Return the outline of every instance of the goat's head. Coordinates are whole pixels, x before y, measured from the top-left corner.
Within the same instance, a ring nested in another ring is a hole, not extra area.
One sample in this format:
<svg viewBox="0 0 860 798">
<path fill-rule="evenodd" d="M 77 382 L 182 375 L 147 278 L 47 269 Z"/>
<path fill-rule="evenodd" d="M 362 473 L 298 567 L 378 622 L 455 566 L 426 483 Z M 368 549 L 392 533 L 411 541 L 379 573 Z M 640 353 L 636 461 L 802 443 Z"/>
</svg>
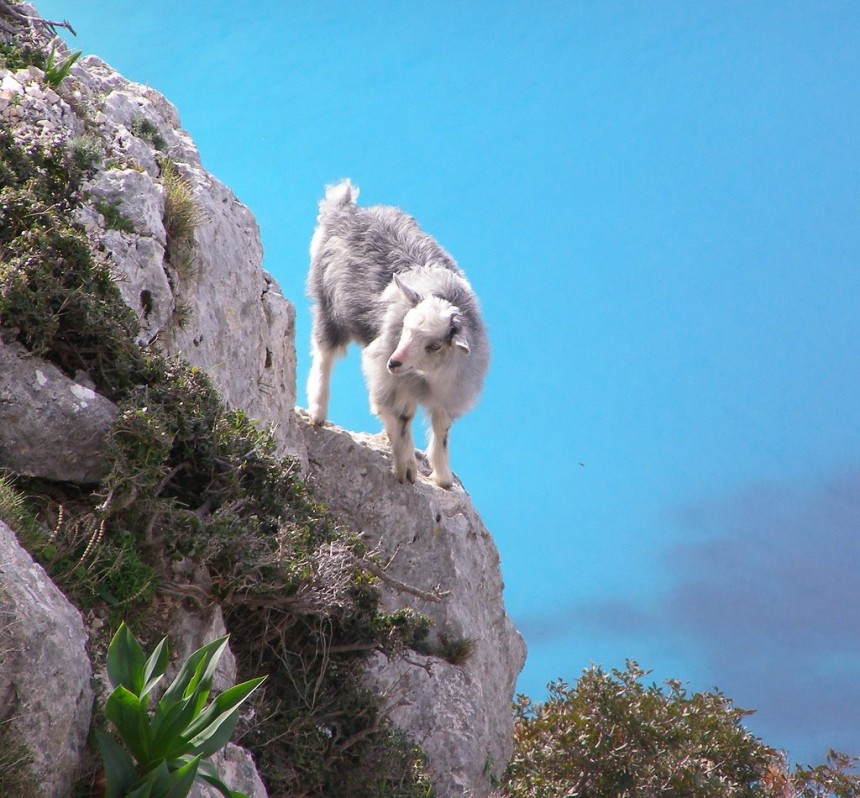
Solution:
<svg viewBox="0 0 860 798">
<path fill-rule="evenodd" d="M 389 358 L 387 366 L 390 373 L 397 375 L 415 372 L 427 375 L 449 366 L 453 358 L 468 355 L 470 351 L 469 343 L 463 332 L 459 309 L 443 298 L 433 295 L 426 297 L 406 284 L 395 273 L 394 280 L 399 289 L 412 306 L 404 316 L 400 338 L 395 349 Z"/>
</svg>

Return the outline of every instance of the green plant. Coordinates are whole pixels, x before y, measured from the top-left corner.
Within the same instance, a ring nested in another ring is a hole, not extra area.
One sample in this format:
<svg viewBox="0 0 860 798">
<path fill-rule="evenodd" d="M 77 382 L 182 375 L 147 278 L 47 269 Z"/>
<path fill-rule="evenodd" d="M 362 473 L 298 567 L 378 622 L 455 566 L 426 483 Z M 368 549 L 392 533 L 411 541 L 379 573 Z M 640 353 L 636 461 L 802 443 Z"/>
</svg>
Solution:
<svg viewBox="0 0 860 798">
<path fill-rule="evenodd" d="M 160 159 L 161 176 L 165 191 L 164 225 L 167 236 L 167 260 L 182 275 L 189 274 L 193 266 L 192 250 L 194 234 L 201 221 L 201 213 L 188 180 L 181 175 L 174 161 L 167 157 Z"/>
<path fill-rule="evenodd" d="M 7 796 L 21 796 L 38 795 L 40 790 L 40 784 L 30 768 L 34 758 L 27 747 L 17 737 L 11 727 L 9 721 L 2 721 L 0 725 L 0 795 Z"/>
<path fill-rule="evenodd" d="M 0 324 L 12 330 L 16 339 L 37 355 L 46 357 L 72 376 L 80 369 L 89 373 L 101 392 L 112 399 L 128 387 L 143 358 L 134 339 L 139 329 L 136 315 L 123 301 L 106 260 L 94 253 L 83 227 L 74 218 L 80 203 L 79 192 L 81 177 L 64 145 L 22 148 L 8 129 L 0 129 Z"/>
<path fill-rule="evenodd" d="M 607 673 L 598 667 L 585 671 L 573 688 L 560 680 L 548 685 L 549 697 L 542 704 L 520 695 L 514 705 L 514 755 L 505 773 L 497 798 L 568 798 L 581 795 L 590 798 L 633 798 L 637 796 L 679 798 L 856 798 L 860 795 L 860 775 L 855 768 L 860 759 L 830 751 L 827 762 L 814 768 L 797 766 L 792 774 L 784 755 L 750 734 L 740 723 L 751 712 L 736 708 L 721 692 L 687 693 L 675 679 L 666 683 L 667 690 L 640 682 L 645 673 L 635 662 L 628 661 L 626 670 Z"/>
<path fill-rule="evenodd" d="M 73 167 L 86 177 L 90 177 L 104 160 L 104 149 L 99 139 L 94 136 L 85 134 L 69 140 L 68 145 Z"/>
<path fill-rule="evenodd" d="M 46 82 L 53 87 L 58 87 L 68 75 L 72 67 L 81 55 L 83 51 L 77 51 L 58 62 L 56 59 L 56 51 L 52 50 L 48 55 L 44 70 Z"/>
<path fill-rule="evenodd" d="M 0 68 L 4 68 L 14 72 L 32 65 L 44 70 L 46 62 L 46 57 L 41 51 L 28 45 L 20 46 L 13 42 L 0 42 Z"/>
<path fill-rule="evenodd" d="M 206 706 L 218 661 L 227 644 L 228 637 L 220 638 L 200 648 L 189 657 L 150 715 L 151 692 L 167 670 L 168 662 L 167 638 L 163 639 L 147 658 L 129 628 L 123 622 L 109 645 L 107 657 L 107 671 L 114 690 L 106 702 L 105 715 L 118 731 L 123 746 L 103 732 L 98 732 L 98 741 L 105 768 L 106 798 L 185 798 L 196 779 L 210 784 L 228 798 L 243 798 L 242 794 L 231 790 L 221 781 L 211 764 L 203 761 L 228 744 L 238 719 L 238 708 L 267 677 L 258 677 L 225 690 Z"/>
<path fill-rule="evenodd" d="M 794 773 L 787 780 L 793 792 L 785 791 L 781 794 L 775 791 L 773 793 L 774 798 L 782 798 L 783 793 L 795 798 L 857 798 L 860 794 L 860 773 L 857 769 L 860 758 L 851 756 L 831 750 L 828 754 L 826 763 L 814 767 L 797 766 Z M 778 783 L 785 782 L 784 776 Z"/>
<path fill-rule="evenodd" d="M 120 231 L 128 233 L 135 233 L 135 228 L 131 221 L 121 213 L 119 200 L 109 200 L 102 198 L 95 202 L 94 207 L 104 218 L 106 228 Z"/>
<path fill-rule="evenodd" d="M 750 712 L 734 707 L 731 701 L 718 692 L 688 694 L 678 681 L 667 682 L 667 691 L 656 685 L 644 686 L 641 681 L 645 673 L 635 662 L 629 661 L 625 670 L 608 673 L 597 667 L 584 672 L 574 688 L 560 681 L 549 685 L 549 698 L 540 705 L 521 695 L 515 705 L 515 753 L 503 780 L 505 794 L 513 798 L 564 798 L 576 794 L 593 798 L 631 798 L 635 796 L 672 796 L 676 798 L 763 798 L 767 795 L 763 781 L 777 753 L 748 732 L 740 723 Z"/>
<path fill-rule="evenodd" d="M 130 131 L 133 135 L 150 143 L 156 150 L 163 151 L 166 147 L 166 142 L 159 132 L 155 124 L 142 114 L 135 114 L 130 123 Z"/>
</svg>

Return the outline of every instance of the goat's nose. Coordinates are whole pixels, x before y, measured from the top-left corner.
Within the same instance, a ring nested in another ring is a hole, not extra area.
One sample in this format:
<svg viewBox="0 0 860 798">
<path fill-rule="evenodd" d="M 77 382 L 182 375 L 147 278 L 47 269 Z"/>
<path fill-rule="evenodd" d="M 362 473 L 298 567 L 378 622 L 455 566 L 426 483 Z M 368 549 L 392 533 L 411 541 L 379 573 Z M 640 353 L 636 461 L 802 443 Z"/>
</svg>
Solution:
<svg viewBox="0 0 860 798">
<path fill-rule="evenodd" d="M 388 369 L 393 372 L 402 366 L 402 361 L 397 360 L 391 357 L 388 362 Z"/>
</svg>

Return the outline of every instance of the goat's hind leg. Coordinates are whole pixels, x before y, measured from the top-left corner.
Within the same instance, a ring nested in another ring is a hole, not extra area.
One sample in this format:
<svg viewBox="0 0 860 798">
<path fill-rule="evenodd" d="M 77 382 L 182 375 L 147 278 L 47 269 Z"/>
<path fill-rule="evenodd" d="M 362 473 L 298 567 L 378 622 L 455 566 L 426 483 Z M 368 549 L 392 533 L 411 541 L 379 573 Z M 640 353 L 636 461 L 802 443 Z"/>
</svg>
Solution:
<svg viewBox="0 0 860 798">
<path fill-rule="evenodd" d="M 378 413 L 382 420 L 391 445 L 393 464 L 393 473 L 400 483 L 406 482 L 415 483 L 417 476 L 417 466 L 414 443 L 412 435 L 411 425 L 415 412 L 415 406 L 411 406 L 398 413 L 394 412 L 391 408 L 379 408 Z"/>
<path fill-rule="evenodd" d="M 330 392 L 330 377 L 335 362 L 344 352 L 344 346 L 327 347 L 320 345 L 315 336 L 312 343 L 312 364 L 309 375 L 307 387 L 308 409 L 313 423 L 318 426 L 322 425 L 326 419 Z"/>
</svg>

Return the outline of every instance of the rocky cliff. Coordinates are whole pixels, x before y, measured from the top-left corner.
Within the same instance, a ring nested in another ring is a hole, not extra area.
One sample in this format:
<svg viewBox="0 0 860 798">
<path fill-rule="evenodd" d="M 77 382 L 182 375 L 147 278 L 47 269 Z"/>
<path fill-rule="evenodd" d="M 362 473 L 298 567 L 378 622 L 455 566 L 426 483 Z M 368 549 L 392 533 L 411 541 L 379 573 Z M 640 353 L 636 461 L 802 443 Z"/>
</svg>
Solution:
<svg viewBox="0 0 860 798">
<path fill-rule="evenodd" d="M 363 684 L 377 695 L 380 717 L 371 726 L 390 722 L 423 748 L 437 796 L 487 796 L 511 754 L 511 702 L 515 680 L 524 661 L 524 644 L 504 611 L 498 552 L 462 485 L 442 491 L 423 475 L 415 485 L 399 485 L 390 474 L 385 438 L 310 426 L 295 406 L 294 308 L 263 268 L 259 232 L 251 212 L 204 168 L 172 105 L 151 88 L 130 82 L 93 55 L 79 59 L 59 82 L 52 68 L 68 54 L 26 6 L 0 7 L 3 58 L 0 67 L 0 128 L 9 151 L 0 206 L 0 230 L 11 227 L 19 199 L 10 186 L 36 193 L 19 161 L 39 158 L 40 186 L 57 180 L 45 152 L 62 152 L 81 180 L 68 193 L 76 240 L 85 241 L 97 263 L 103 264 L 131 317 L 128 328 L 140 350 L 184 361 L 207 373 L 226 405 L 243 411 L 274 437 L 276 455 L 294 458 L 315 502 L 323 502 L 335 523 L 357 536 L 363 579 L 373 583 L 383 613 L 424 618 L 424 634 L 403 646 L 366 645 L 361 662 Z M 24 229 L 0 244 L 0 333 L 0 461 L 7 483 L 63 499 L 56 524 L 61 527 L 63 508 L 96 494 L 102 502 L 90 513 L 100 531 L 88 539 L 100 544 L 109 512 L 124 489 L 132 503 L 144 488 L 109 480 L 108 453 L 116 449 L 118 418 L 127 432 L 129 387 L 81 344 L 70 357 L 75 330 L 44 344 L 10 300 L 33 261 L 22 248 L 31 239 Z M 103 701 L 99 637 L 115 626 L 118 606 L 74 608 L 15 539 L 25 521 L 50 532 L 39 512 L 11 512 L 0 498 L 0 571 L 0 738 L 26 765 L 34 796 L 65 796 L 95 757 L 86 744 L 91 725 L 99 725 L 99 699 L 92 718 L 91 674 Z M 155 570 L 153 600 L 177 650 L 193 648 L 224 629 L 213 573 L 176 563 L 175 551 L 169 573 Z M 314 794 L 276 783 L 263 768 L 261 781 L 248 754 L 231 746 L 219 764 L 248 795 L 270 795 Z M 171 528 L 150 506 L 143 561 Z M 153 494 L 171 493 L 170 480 L 191 467 L 182 462 L 163 472 Z M 207 601 L 157 602 L 169 590 L 186 597 L 204 591 Z M 47 260 L 72 257 L 58 245 L 51 244 Z M 211 496 L 195 511 L 198 519 L 213 514 Z M 346 782 L 327 794 L 354 795 Z M 65 300 L 51 318 L 64 324 Z M 150 410 L 144 400 L 137 408 L 136 423 Z M 39 297 L 35 285 L 15 296 Z M 57 47 L 53 63 L 39 56 Z M 309 235 L 313 220 L 313 198 L 309 199 Z"/>
</svg>

